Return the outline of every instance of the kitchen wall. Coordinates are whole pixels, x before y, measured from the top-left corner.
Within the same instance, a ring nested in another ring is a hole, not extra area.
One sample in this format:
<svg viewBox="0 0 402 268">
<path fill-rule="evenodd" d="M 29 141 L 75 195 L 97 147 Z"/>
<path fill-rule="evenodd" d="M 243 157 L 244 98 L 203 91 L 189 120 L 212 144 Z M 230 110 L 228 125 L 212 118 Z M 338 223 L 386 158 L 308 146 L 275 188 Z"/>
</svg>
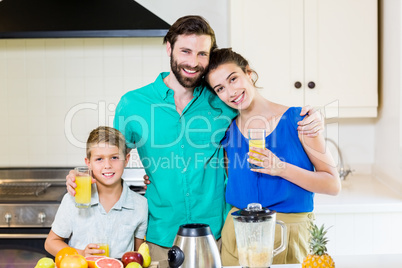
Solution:
<svg viewBox="0 0 402 268">
<path fill-rule="evenodd" d="M 154 81 L 158 73 L 169 68 L 169 62 L 161 38 L 96 38 L 94 39 L 40 39 L 0 40 L 0 139 L 0 166 L 73 166 L 81 164 L 84 156 L 83 144 L 89 131 L 99 125 L 105 124 L 111 125 L 114 109 L 121 95 L 128 91 Z M 369 172 L 371 166 L 376 160 L 376 135 L 378 119 L 344 119 L 329 122 L 329 135 L 339 142 L 343 152 L 345 162 L 358 171 Z M 161 0 L 140 0 L 139 2 L 171 24 L 179 17 L 188 14 L 198 14 L 204 16 L 215 30 L 217 37 L 218 45 L 222 47 L 229 46 L 228 39 L 227 7 L 230 1 L 195 1 L 190 4 L 184 0 L 165 1 Z"/>
<path fill-rule="evenodd" d="M 0 108 L 1 114 L 0 123 L 1 127 L 0 160 L 1 166 L 72 166 L 83 163 L 85 141 L 89 131 L 99 125 L 111 125 L 115 107 L 121 96 L 127 91 L 154 81 L 158 72 L 168 68 L 168 61 L 161 38 L 128 38 L 96 39 L 30 39 L 0 40 Z"/>
</svg>

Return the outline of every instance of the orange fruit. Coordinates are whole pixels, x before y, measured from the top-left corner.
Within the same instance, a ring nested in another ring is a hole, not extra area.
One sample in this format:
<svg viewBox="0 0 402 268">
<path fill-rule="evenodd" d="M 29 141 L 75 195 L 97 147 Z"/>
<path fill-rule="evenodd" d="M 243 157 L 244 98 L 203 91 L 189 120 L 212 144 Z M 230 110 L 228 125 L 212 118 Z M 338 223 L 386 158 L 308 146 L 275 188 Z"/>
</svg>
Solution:
<svg viewBox="0 0 402 268">
<path fill-rule="evenodd" d="M 61 260 L 60 268 L 88 268 L 88 264 L 86 260 L 82 255 L 75 254 L 73 255 L 69 255 L 63 258 L 62 262 Z"/>
<path fill-rule="evenodd" d="M 105 258 L 105 256 L 89 256 L 85 257 L 85 258 L 88 264 L 88 268 L 96 268 L 95 262 L 99 259 Z"/>
<path fill-rule="evenodd" d="M 124 267 L 122 262 L 116 259 L 107 257 L 103 257 L 105 258 L 98 259 L 95 263 L 95 264 L 97 268 L 122 268 Z"/>
<path fill-rule="evenodd" d="M 62 261 L 64 257 L 71 255 L 77 255 L 78 253 L 76 249 L 71 247 L 66 247 L 62 249 L 56 254 L 55 261 L 57 267 L 60 268 L 61 261 Z"/>
</svg>

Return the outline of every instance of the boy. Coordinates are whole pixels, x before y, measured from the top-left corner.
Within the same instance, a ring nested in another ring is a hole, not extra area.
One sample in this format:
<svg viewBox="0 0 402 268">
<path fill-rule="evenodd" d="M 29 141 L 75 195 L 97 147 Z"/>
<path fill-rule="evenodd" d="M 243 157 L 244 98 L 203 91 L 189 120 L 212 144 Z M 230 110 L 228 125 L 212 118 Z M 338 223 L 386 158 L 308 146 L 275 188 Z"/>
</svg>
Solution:
<svg viewBox="0 0 402 268">
<path fill-rule="evenodd" d="M 127 149 L 124 136 L 116 129 L 102 126 L 97 128 L 90 133 L 87 143 L 85 163 L 89 167 L 96 182 L 92 187 L 91 206 L 86 209 L 75 208 L 75 198 L 68 194 L 64 196 L 57 213 L 50 232 L 45 242 L 45 248 L 51 255 L 56 255 L 58 251 L 67 246 L 76 248 L 79 254 L 86 256 L 105 253 L 92 241 L 94 237 L 106 236 L 109 247 L 110 257 L 119 258 L 127 251 L 137 250 L 142 242 L 147 229 L 148 211 L 148 206 L 146 198 L 130 190 L 126 183 L 121 178 L 122 174 L 130 156 Z M 63 240 L 69 239 L 68 246 Z"/>
</svg>

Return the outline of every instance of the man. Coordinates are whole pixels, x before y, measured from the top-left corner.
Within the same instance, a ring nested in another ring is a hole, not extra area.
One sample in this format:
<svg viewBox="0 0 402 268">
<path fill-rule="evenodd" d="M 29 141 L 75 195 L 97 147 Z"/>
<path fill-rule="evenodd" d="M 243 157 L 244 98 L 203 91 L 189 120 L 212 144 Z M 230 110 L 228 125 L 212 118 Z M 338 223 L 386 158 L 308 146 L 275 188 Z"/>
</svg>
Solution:
<svg viewBox="0 0 402 268">
<path fill-rule="evenodd" d="M 129 92 L 122 97 L 117 107 L 113 126 L 125 135 L 129 148 L 137 147 L 139 155 L 151 182 L 147 187 L 146 195 L 149 208 L 149 220 L 146 238 L 150 247 L 150 253 L 153 260 L 166 260 L 168 250 L 172 245 L 179 226 L 188 223 L 204 223 L 209 225 L 216 239 L 220 239 L 220 234 L 227 211 L 224 194 L 225 183 L 224 154 L 220 143 L 230 122 L 237 114 L 229 108 L 207 89 L 202 77 L 208 65 L 210 52 L 217 47 L 214 31 L 201 16 L 186 16 L 179 19 L 172 25 L 164 39 L 171 69 L 170 73 L 161 73 L 155 82 L 136 90 Z M 321 130 L 320 120 L 313 121 L 311 117 L 304 120 L 309 125 L 310 133 Z M 74 176 L 71 172 L 67 177 L 68 191 L 74 195 Z"/>
</svg>

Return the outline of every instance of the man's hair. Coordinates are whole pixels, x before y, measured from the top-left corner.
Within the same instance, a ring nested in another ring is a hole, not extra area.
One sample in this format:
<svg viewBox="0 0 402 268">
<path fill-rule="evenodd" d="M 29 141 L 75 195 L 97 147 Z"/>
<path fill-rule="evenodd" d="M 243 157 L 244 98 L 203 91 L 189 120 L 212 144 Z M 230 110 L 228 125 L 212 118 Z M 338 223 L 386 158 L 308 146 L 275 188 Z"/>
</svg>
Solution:
<svg viewBox="0 0 402 268">
<path fill-rule="evenodd" d="M 100 143 L 106 143 L 110 145 L 115 146 L 124 154 L 124 158 L 126 156 L 128 152 L 128 147 L 127 149 L 125 138 L 121 132 L 114 128 L 109 127 L 105 126 L 101 126 L 97 128 L 93 130 L 92 130 L 87 140 L 86 147 L 86 152 L 88 160 L 91 156 L 91 151 L 92 147 L 99 144 Z"/>
<path fill-rule="evenodd" d="M 188 15 L 190 16 L 185 16 L 178 19 L 170 28 L 168 32 L 164 38 L 163 42 L 165 45 L 168 41 L 170 43 L 172 48 L 173 48 L 178 36 L 181 35 L 190 35 L 194 34 L 199 35 L 209 35 L 211 38 L 211 51 L 217 48 L 216 40 L 214 31 L 209 24 L 203 17 L 194 15 Z"/>
</svg>

